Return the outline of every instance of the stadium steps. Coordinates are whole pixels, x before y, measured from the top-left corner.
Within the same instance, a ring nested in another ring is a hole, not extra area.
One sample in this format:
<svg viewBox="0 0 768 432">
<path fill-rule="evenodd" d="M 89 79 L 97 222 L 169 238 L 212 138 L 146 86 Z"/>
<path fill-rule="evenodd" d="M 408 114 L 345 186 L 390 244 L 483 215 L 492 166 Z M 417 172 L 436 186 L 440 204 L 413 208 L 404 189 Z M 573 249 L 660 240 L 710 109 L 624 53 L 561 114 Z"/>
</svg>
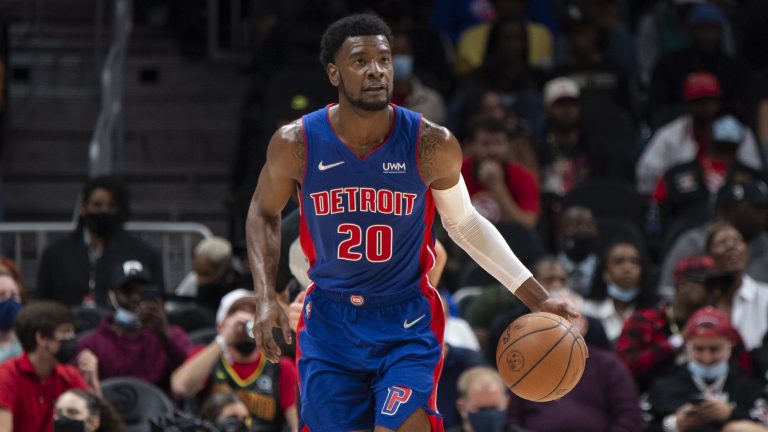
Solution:
<svg viewBox="0 0 768 432">
<path fill-rule="evenodd" d="M 222 235 L 226 231 L 227 212 L 226 201 L 230 167 L 236 142 L 241 96 L 245 91 L 247 81 L 234 66 L 188 61 L 177 54 L 172 40 L 157 30 L 135 29 L 126 64 L 124 91 L 124 139 L 122 148 L 117 149 L 116 173 L 126 177 L 131 191 L 134 219 L 200 221 Z M 6 220 L 62 220 L 71 217 L 79 189 L 88 173 L 87 151 L 100 106 L 94 51 L 93 25 L 81 18 L 46 24 L 43 31 L 32 37 L 26 28 L 11 30 L 18 38 L 11 41 L 10 119 L 1 164 Z"/>
</svg>

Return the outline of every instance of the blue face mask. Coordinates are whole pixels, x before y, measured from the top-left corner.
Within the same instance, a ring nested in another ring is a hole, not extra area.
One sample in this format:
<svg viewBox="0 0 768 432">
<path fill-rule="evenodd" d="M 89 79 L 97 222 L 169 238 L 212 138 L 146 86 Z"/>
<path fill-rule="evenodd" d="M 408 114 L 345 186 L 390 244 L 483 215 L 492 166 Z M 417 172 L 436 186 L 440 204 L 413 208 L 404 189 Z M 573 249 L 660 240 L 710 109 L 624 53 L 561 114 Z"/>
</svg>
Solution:
<svg viewBox="0 0 768 432">
<path fill-rule="evenodd" d="M 640 292 L 640 288 L 627 289 L 623 289 L 612 283 L 607 283 L 607 294 L 612 298 L 624 302 L 628 303 L 634 300 L 638 296 Z"/>
<path fill-rule="evenodd" d="M 506 410 L 498 410 L 491 408 L 485 408 L 477 411 L 468 413 L 468 420 L 475 432 L 503 432 L 507 422 L 507 414 Z"/>
<path fill-rule="evenodd" d="M 8 331 L 12 330 L 14 325 L 16 316 L 21 308 L 21 303 L 12 298 L 11 298 L 0 303 L 0 331 Z"/>
<path fill-rule="evenodd" d="M 129 330 L 133 330 L 138 329 L 141 325 L 140 321 L 138 317 L 135 313 L 128 310 L 120 306 L 112 292 L 109 293 L 111 303 L 115 310 L 114 318 L 114 322 L 118 325 L 124 328 Z"/>
<path fill-rule="evenodd" d="M 692 359 L 687 362 L 687 369 L 693 376 L 706 381 L 713 381 L 726 375 L 729 369 L 727 359 L 709 366 L 704 365 Z"/>
<path fill-rule="evenodd" d="M 409 79 L 412 75 L 413 67 L 413 57 L 409 55 L 394 55 L 392 59 L 394 78 L 395 81 L 405 80 Z"/>
</svg>

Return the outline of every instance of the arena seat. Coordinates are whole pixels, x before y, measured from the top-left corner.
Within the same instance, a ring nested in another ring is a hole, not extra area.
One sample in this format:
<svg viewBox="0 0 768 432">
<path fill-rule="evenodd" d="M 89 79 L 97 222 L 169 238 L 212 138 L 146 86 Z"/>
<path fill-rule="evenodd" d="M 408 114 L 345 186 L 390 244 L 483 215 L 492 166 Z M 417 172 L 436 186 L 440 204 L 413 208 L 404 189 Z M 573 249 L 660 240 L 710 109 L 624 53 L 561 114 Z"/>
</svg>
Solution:
<svg viewBox="0 0 768 432">
<path fill-rule="evenodd" d="M 133 378 L 122 377 L 108 379 L 101 382 L 101 387 L 104 398 L 110 402 L 121 417 L 125 424 L 127 432 L 151 432 L 150 420 L 172 414 L 174 410 L 174 406 L 168 397 L 158 388 L 144 381 Z"/>
</svg>

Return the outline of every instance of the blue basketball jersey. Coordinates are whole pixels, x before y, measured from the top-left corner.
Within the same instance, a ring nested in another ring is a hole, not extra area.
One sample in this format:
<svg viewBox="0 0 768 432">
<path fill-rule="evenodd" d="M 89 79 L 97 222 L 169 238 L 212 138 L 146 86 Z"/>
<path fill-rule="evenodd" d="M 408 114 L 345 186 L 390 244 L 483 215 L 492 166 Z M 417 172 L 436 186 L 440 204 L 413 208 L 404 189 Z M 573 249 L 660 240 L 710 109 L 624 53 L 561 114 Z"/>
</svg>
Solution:
<svg viewBox="0 0 768 432">
<path fill-rule="evenodd" d="M 389 138 L 362 159 L 338 138 L 330 125 L 329 106 L 302 117 L 306 147 L 306 170 L 300 192 L 302 218 L 300 233 L 302 247 L 310 263 L 309 276 L 318 288 L 341 294 L 362 294 L 356 301 L 363 301 L 365 296 L 389 296 L 419 288 L 426 280 L 425 274 L 432 268 L 434 261 L 432 226 L 434 207 L 429 189 L 421 177 L 417 161 L 417 145 L 421 114 L 393 105 L 394 119 Z"/>
</svg>

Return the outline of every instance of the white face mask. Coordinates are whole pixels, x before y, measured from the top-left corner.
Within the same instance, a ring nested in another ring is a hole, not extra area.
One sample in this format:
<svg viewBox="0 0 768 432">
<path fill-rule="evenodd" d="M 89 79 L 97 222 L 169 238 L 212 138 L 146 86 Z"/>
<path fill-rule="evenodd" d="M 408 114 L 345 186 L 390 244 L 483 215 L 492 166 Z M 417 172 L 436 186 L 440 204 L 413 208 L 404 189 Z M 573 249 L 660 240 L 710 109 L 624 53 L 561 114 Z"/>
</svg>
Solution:
<svg viewBox="0 0 768 432">
<path fill-rule="evenodd" d="M 729 368 L 727 359 L 721 361 L 717 363 L 707 366 L 692 359 L 687 364 L 687 369 L 693 376 L 706 381 L 713 381 L 726 375 L 727 375 Z"/>
<path fill-rule="evenodd" d="M 116 299 L 114 293 L 110 291 L 109 294 L 109 298 L 112 305 L 115 310 L 114 318 L 114 322 L 121 327 L 132 330 L 138 329 L 141 325 L 139 318 L 136 314 L 120 306 Z"/>
</svg>

